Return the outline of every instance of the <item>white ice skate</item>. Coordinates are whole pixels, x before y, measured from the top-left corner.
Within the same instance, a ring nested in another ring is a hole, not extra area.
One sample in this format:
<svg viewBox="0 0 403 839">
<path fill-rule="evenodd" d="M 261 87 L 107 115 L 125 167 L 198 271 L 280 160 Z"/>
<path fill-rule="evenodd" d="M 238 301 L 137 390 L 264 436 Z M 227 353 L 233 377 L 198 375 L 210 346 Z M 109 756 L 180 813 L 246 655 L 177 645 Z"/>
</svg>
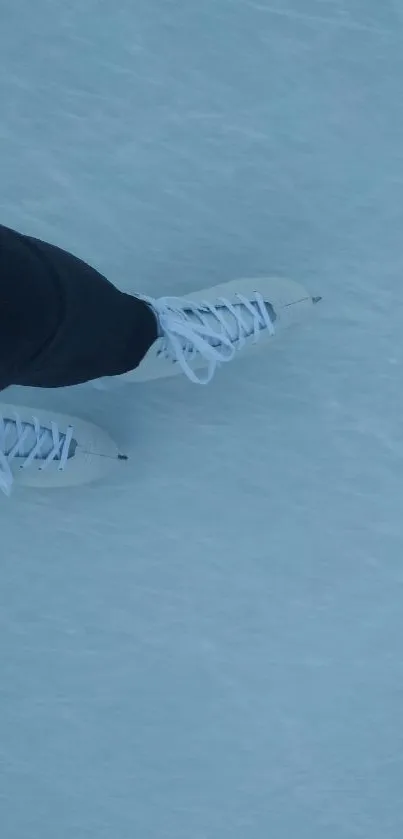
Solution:
<svg viewBox="0 0 403 839">
<path fill-rule="evenodd" d="M 127 459 L 119 454 L 117 446 L 107 434 L 96 426 L 85 421 L 54 413 L 0 403 L 0 488 L 6 495 L 10 494 L 14 481 L 19 484 L 45 489 L 49 488 L 74 486 L 87 483 L 101 478 L 107 474 L 118 460 Z"/>
<path fill-rule="evenodd" d="M 233 281 L 179 298 L 166 297 L 157 299 L 141 296 L 154 310 L 159 324 L 160 336 L 136 369 L 112 380 L 105 379 L 97 380 L 95 386 L 104 390 L 117 379 L 121 382 L 140 382 L 184 373 L 190 381 L 200 384 L 207 384 L 221 364 L 231 361 L 238 353 L 246 354 L 258 348 L 264 348 L 276 331 L 301 320 L 319 298 L 314 298 L 301 286 L 295 282 L 280 278 L 259 278 Z"/>
</svg>

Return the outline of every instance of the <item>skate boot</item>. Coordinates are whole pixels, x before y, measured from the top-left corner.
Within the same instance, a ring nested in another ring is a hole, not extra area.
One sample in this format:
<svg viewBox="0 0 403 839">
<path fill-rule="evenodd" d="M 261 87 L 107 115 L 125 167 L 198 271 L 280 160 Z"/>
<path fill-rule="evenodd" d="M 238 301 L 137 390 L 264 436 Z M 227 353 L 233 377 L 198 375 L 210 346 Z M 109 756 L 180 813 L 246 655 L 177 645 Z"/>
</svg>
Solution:
<svg viewBox="0 0 403 839">
<path fill-rule="evenodd" d="M 264 348 L 272 339 L 275 333 L 301 320 L 320 298 L 314 298 L 301 286 L 293 281 L 277 278 L 259 278 L 233 281 L 182 297 L 165 297 L 157 299 L 141 297 L 154 311 L 159 325 L 159 337 L 136 369 L 117 378 L 123 382 L 141 382 L 184 373 L 191 382 L 201 384 L 210 382 L 217 368 L 239 356 Z M 95 384 L 102 389 L 108 380 L 101 379 Z"/>
<path fill-rule="evenodd" d="M 43 489 L 75 486 L 97 480 L 105 476 L 119 460 L 127 458 L 119 454 L 117 446 L 107 434 L 96 426 L 85 421 L 54 413 L 0 403 L 0 489 L 8 496 L 14 483 Z"/>
</svg>

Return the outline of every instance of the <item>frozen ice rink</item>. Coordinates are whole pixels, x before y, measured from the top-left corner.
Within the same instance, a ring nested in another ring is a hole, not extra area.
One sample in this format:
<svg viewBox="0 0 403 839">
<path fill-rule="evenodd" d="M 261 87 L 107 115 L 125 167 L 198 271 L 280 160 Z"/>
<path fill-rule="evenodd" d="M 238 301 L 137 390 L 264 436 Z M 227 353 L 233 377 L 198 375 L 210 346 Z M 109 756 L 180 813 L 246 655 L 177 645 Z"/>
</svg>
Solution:
<svg viewBox="0 0 403 839">
<path fill-rule="evenodd" d="M 3 399 L 73 413 L 105 426 L 131 458 L 106 484 L 56 492 L 16 490 L 11 500 L 0 496 L 0 814 L 2 839 L 401 839 L 403 831 L 403 300 L 403 6 L 396 0 L 68 0 L 0 0 L 0 222 L 63 246 L 90 262 L 122 288 L 154 295 L 179 294 L 235 277 L 274 273 L 294 278 L 325 299 L 309 322 L 276 341 L 267 353 L 227 366 L 208 388 L 194 387 L 183 377 L 104 393 L 87 386 L 55 392 L 13 389 Z"/>
</svg>

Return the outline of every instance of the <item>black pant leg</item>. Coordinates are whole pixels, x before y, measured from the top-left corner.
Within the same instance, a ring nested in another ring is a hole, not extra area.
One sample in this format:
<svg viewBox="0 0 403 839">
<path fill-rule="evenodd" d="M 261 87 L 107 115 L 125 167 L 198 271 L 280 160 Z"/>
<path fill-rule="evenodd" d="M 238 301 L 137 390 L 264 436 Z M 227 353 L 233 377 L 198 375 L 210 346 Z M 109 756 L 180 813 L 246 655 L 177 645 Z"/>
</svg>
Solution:
<svg viewBox="0 0 403 839">
<path fill-rule="evenodd" d="M 0 226 L 0 388 L 13 384 L 50 388 L 73 385 L 105 376 L 118 375 L 134 368 L 138 365 L 157 336 L 157 323 L 152 311 L 142 300 L 120 291 L 94 269 L 78 258 L 57 247 Z"/>
</svg>

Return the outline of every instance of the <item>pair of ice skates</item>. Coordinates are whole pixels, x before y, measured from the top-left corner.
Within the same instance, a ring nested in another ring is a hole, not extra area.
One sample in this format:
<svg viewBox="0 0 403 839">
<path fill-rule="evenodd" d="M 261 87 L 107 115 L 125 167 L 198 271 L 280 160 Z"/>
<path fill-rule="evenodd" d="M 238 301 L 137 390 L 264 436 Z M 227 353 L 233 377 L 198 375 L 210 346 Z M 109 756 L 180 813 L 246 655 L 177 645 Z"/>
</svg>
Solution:
<svg viewBox="0 0 403 839">
<path fill-rule="evenodd" d="M 141 382 L 182 373 L 193 383 L 208 384 L 217 368 L 235 357 L 264 347 L 277 331 L 301 320 L 319 298 L 313 298 L 296 282 L 274 278 L 264 278 L 256 280 L 237 280 L 181 298 L 142 298 L 153 308 L 159 327 L 159 336 L 138 367 L 120 378 L 129 382 Z M 95 425 L 68 416 L 0 403 L 0 489 L 10 495 L 14 481 L 31 487 L 48 488 L 80 485 L 104 477 L 119 460 L 125 460 L 109 435 Z"/>
</svg>

